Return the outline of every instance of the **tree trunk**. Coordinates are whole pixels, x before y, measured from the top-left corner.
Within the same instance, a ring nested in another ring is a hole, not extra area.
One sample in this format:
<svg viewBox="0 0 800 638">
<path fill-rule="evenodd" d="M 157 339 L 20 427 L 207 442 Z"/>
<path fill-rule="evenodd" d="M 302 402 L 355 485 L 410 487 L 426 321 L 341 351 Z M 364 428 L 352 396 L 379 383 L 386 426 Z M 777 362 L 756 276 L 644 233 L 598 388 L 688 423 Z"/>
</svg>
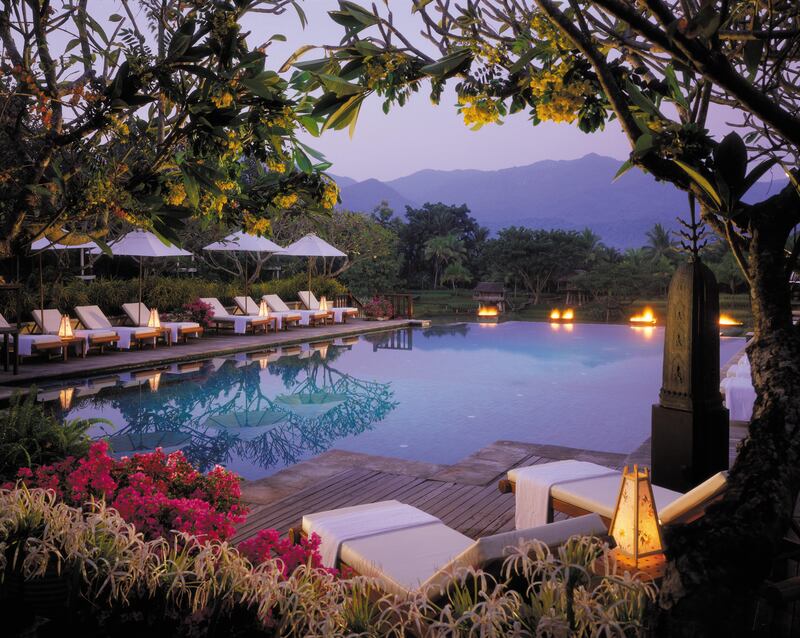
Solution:
<svg viewBox="0 0 800 638">
<path fill-rule="evenodd" d="M 669 562 L 660 597 L 663 614 L 658 629 L 664 636 L 731 636 L 747 634 L 758 586 L 769 573 L 772 558 L 789 525 L 800 486 L 800 332 L 792 325 L 790 297 L 783 253 L 784 232 L 763 225 L 753 227 L 748 266 L 751 282 L 751 303 L 754 319 L 754 337 L 748 347 L 757 398 L 749 431 L 729 476 L 729 486 L 722 501 L 710 508 L 705 517 L 688 525 L 666 530 Z"/>
</svg>

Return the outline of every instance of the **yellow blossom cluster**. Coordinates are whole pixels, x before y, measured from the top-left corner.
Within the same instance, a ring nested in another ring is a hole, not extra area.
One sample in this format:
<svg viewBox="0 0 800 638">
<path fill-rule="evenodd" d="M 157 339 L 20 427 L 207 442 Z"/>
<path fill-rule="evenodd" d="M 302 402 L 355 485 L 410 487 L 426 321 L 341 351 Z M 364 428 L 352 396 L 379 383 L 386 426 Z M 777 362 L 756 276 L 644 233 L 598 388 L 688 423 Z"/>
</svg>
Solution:
<svg viewBox="0 0 800 638">
<path fill-rule="evenodd" d="M 241 140 L 234 131 L 229 131 L 227 135 L 227 139 L 222 142 L 224 149 L 220 157 L 221 161 L 232 160 L 237 160 L 241 154 L 243 145 Z"/>
<path fill-rule="evenodd" d="M 280 113 L 273 114 L 268 118 L 262 120 L 264 124 L 270 127 L 276 127 L 286 129 L 290 129 L 294 128 L 294 122 L 295 116 L 293 111 L 290 106 L 285 106 Z"/>
<path fill-rule="evenodd" d="M 237 189 L 237 183 L 232 180 L 229 179 L 225 180 L 220 180 L 215 182 L 215 184 L 221 191 L 225 192 L 229 192 Z"/>
<path fill-rule="evenodd" d="M 284 195 L 276 195 L 272 201 L 275 206 L 281 209 L 288 209 L 295 205 L 299 200 L 299 196 L 295 193 L 292 193 Z"/>
<path fill-rule="evenodd" d="M 472 47 L 477 57 L 483 58 L 488 65 L 500 65 L 502 62 L 502 56 L 500 49 L 486 42 L 480 40 Z"/>
<path fill-rule="evenodd" d="M 256 216 L 248 211 L 243 214 L 243 227 L 246 233 L 257 235 L 264 235 L 269 233 L 271 229 L 271 223 L 269 219 Z"/>
<path fill-rule="evenodd" d="M 226 108 L 230 106 L 233 102 L 233 95 L 228 91 L 224 91 L 221 93 L 212 95 L 210 99 L 214 105 L 218 108 Z"/>
<path fill-rule="evenodd" d="M 286 172 L 286 166 L 285 162 L 279 159 L 275 158 L 269 157 L 266 161 L 267 166 L 270 171 L 282 174 Z"/>
<path fill-rule="evenodd" d="M 128 125 L 121 117 L 114 115 L 107 117 L 110 130 L 117 134 L 117 136 L 124 138 L 130 135 L 130 130 Z"/>
<path fill-rule="evenodd" d="M 329 210 L 333 208 L 338 201 L 339 193 L 338 185 L 334 182 L 330 182 L 326 181 L 323 190 L 321 198 L 321 204 L 324 208 Z"/>
<path fill-rule="evenodd" d="M 170 182 L 167 187 L 167 192 L 164 198 L 165 204 L 172 206 L 181 206 L 185 201 L 187 196 L 183 182 Z"/>
<path fill-rule="evenodd" d="M 485 95 L 466 96 L 459 96 L 458 100 L 459 110 L 463 117 L 465 125 L 470 126 L 476 129 L 486 124 L 499 122 L 500 116 L 496 102 L 491 98 Z"/>
<path fill-rule="evenodd" d="M 576 118 L 587 97 L 591 96 L 594 91 L 590 82 L 577 79 L 566 83 L 564 79 L 569 69 L 567 63 L 561 63 L 550 70 L 544 69 L 535 73 L 530 80 L 530 86 L 533 96 L 537 99 L 536 112 L 539 119 L 560 122 L 572 123 Z"/>
<path fill-rule="evenodd" d="M 560 51 L 568 51 L 575 47 L 568 38 L 553 24 L 547 16 L 540 12 L 536 12 L 532 15 L 530 24 L 533 32 L 537 34 L 539 40 L 548 42 Z"/>
</svg>

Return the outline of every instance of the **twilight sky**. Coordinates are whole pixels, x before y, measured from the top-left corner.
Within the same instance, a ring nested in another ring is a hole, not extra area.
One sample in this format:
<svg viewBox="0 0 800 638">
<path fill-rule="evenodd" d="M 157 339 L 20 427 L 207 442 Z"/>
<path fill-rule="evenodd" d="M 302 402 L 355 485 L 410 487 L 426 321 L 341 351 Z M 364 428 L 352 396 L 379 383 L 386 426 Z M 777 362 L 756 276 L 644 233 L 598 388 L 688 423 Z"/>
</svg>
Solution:
<svg viewBox="0 0 800 638">
<path fill-rule="evenodd" d="M 347 131 L 329 131 L 320 138 L 304 140 L 325 154 L 334 165 L 330 172 L 360 180 L 372 177 L 385 180 L 403 176 L 422 169 L 495 169 L 528 164 L 545 159 L 574 159 L 591 152 L 625 159 L 630 149 L 616 123 L 611 123 L 605 131 L 587 136 L 572 125 L 545 123 L 533 128 L 525 112 L 509 117 L 502 126 L 490 125 L 475 133 L 465 126 L 455 109 L 455 93 L 446 93 L 438 107 L 431 104 L 424 88 L 403 108 L 393 108 L 387 116 L 382 113 L 380 98 L 369 99 L 362 108 L 354 137 L 350 139 Z M 327 16 L 326 11 L 339 7 L 337 0 L 305 0 L 302 5 L 310 22 L 304 31 L 292 10 L 281 16 L 250 16 L 245 23 L 253 30 L 249 40 L 253 45 L 264 41 L 273 33 L 283 33 L 287 38 L 287 43 L 275 42 L 270 49 L 271 65 L 276 69 L 298 48 L 305 44 L 331 44 L 339 41 L 344 30 Z M 410 14 L 411 0 L 394 0 L 391 4 L 398 27 L 407 35 L 419 34 L 418 20 Z M 311 51 L 303 59 L 319 58 L 322 53 Z"/>
</svg>

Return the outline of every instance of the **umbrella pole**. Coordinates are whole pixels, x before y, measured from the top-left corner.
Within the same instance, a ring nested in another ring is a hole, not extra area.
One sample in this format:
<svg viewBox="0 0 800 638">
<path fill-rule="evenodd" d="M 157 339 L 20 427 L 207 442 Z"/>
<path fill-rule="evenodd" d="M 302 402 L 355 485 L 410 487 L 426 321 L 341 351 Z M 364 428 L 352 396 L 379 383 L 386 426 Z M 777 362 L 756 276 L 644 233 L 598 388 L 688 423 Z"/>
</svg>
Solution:
<svg viewBox="0 0 800 638">
<path fill-rule="evenodd" d="M 43 333 L 45 332 L 44 321 L 44 296 L 43 277 L 43 273 L 42 252 L 40 252 L 38 258 L 39 256 L 40 286 L 40 312 L 41 328 Z M 19 317 L 17 320 L 19 325 Z"/>
<path fill-rule="evenodd" d="M 243 256 L 244 258 L 244 265 L 245 281 L 244 290 L 246 299 L 249 294 L 248 291 L 249 280 L 248 267 L 248 256 L 245 252 Z M 247 302 L 245 302 L 245 306 L 247 306 Z"/>
<path fill-rule="evenodd" d="M 308 290 L 310 294 L 312 292 L 311 288 L 312 270 L 312 261 L 313 257 L 309 256 L 308 265 Z"/>
<path fill-rule="evenodd" d="M 137 308 L 137 325 L 141 325 L 141 310 L 143 291 L 142 293 L 143 285 L 143 261 L 144 257 L 139 257 L 139 298 Z"/>
</svg>

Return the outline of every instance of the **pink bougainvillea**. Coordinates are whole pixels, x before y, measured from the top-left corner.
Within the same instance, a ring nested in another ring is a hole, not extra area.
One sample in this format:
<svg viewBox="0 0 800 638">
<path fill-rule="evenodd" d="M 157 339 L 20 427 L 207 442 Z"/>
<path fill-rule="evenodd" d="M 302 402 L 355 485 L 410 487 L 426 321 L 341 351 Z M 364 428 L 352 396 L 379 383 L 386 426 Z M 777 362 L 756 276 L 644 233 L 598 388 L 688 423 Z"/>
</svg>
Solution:
<svg viewBox="0 0 800 638">
<path fill-rule="evenodd" d="M 138 454 L 118 460 L 108 455 L 108 445 L 104 440 L 92 444 L 87 456 L 82 458 L 69 457 L 57 463 L 33 468 L 20 468 L 18 478 L 30 487 L 40 487 L 54 490 L 58 496 L 71 505 L 80 506 L 92 499 L 103 499 L 149 539 L 168 535 L 173 532 L 186 532 L 201 538 L 225 540 L 233 535 L 236 525 L 246 520 L 247 508 L 241 504 L 240 480 L 238 476 L 218 466 L 206 474 L 197 471 L 179 451 L 167 455 L 160 449 L 148 454 Z"/>
<path fill-rule="evenodd" d="M 302 537 L 300 544 L 294 544 L 287 538 L 281 538 L 277 530 L 273 529 L 263 529 L 255 536 L 239 544 L 238 550 L 255 565 L 273 558 L 279 558 L 283 565 L 283 575 L 287 576 L 303 563 L 315 568 L 322 568 L 321 557 L 319 553 L 320 537 L 314 533 L 309 537 Z"/>
</svg>

